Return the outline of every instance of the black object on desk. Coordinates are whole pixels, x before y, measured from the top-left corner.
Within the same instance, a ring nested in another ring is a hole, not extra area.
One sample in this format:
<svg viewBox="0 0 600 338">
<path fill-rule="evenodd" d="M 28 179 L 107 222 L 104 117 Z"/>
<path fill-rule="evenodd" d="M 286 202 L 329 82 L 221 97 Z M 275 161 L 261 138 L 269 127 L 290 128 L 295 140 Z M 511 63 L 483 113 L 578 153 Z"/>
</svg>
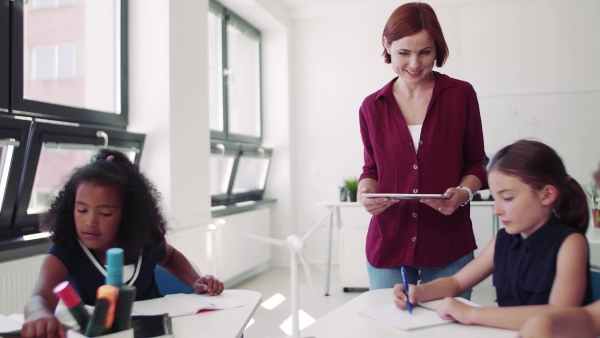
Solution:
<svg viewBox="0 0 600 338">
<path fill-rule="evenodd" d="M 173 332 L 171 318 L 167 313 L 159 315 L 133 315 L 131 321 L 131 326 L 134 331 L 134 338 L 170 337 L 173 337 Z"/>
</svg>

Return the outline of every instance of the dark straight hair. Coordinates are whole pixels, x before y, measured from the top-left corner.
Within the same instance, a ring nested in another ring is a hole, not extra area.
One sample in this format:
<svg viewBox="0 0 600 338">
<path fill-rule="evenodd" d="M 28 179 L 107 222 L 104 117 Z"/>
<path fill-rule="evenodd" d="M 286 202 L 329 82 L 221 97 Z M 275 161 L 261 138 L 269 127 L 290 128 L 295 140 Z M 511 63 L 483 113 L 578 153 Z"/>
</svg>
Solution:
<svg viewBox="0 0 600 338">
<path fill-rule="evenodd" d="M 563 222 L 585 234 L 589 220 L 589 213 L 586 195 L 579 183 L 568 174 L 561 158 L 552 148 L 541 142 L 530 140 L 520 140 L 501 149 L 494 157 L 490 167 L 489 172 L 496 170 L 507 175 L 517 178 L 537 191 L 550 184 L 558 189 L 558 197 L 554 204 L 554 212 Z"/>
</svg>

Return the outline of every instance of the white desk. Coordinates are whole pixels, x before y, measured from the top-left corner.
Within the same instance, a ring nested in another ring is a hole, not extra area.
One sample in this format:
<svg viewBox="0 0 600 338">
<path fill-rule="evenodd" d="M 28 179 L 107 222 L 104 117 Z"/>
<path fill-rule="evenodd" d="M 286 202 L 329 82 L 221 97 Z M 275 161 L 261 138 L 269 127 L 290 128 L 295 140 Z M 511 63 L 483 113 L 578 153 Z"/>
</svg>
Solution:
<svg viewBox="0 0 600 338">
<path fill-rule="evenodd" d="M 247 290 L 224 290 L 220 297 L 237 301 L 243 303 L 245 306 L 223 310 L 207 311 L 194 315 L 176 317 L 172 318 L 173 330 L 174 337 L 181 338 L 213 337 L 226 338 L 237 338 L 241 337 L 247 324 L 254 314 L 262 298 L 261 294 L 255 291 Z"/>
<path fill-rule="evenodd" d="M 338 231 L 341 226 L 341 219 L 340 208 L 347 207 L 362 207 L 361 203 L 355 202 L 326 201 L 317 203 L 318 206 L 324 206 L 330 209 L 331 213 L 329 218 L 328 227 L 328 254 L 326 267 L 326 271 L 325 296 L 329 296 L 330 284 L 331 265 L 332 247 L 332 235 L 334 220 L 334 218 L 337 218 L 337 224 Z"/>
<path fill-rule="evenodd" d="M 237 338 L 242 337 L 245 327 L 254 314 L 262 298 L 261 294 L 255 291 L 247 290 L 224 290 L 220 297 L 237 301 L 243 303 L 243 306 L 235 308 L 222 310 L 207 311 L 194 315 L 175 317 L 172 318 L 173 331 L 174 337 L 181 338 L 213 337 L 226 338 Z M 76 325 L 74 320 L 67 311 L 65 306 L 57 314 L 62 322 L 70 326 Z"/>
<path fill-rule="evenodd" d="M 401 330 L 358 314 L 357 311 L 364 308 L 383 306 L 392 302 L 392 289 L 381 289 L 366 292 L 362 294 L 319 319 L 312 325 L 302 331 L 302 336 L 312 336 L 316 338 L 359 337 L 374 337 L 381 338 L 405 336 L 409 337 L 432 338 L 462 337 L 467 338 L 514 338 L 518 335 L 515 331 L 479 326 L 453 323 L 408 331 Z"/>
</svg>

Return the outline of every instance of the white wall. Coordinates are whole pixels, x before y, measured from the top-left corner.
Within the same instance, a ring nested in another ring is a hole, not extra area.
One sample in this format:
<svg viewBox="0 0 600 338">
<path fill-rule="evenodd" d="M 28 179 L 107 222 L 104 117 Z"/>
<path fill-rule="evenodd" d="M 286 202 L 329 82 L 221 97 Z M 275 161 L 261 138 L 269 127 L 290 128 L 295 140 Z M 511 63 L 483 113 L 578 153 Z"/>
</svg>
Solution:
<svg viewBox="0 0 600 338">
<path fill-rule="evenodd" d="M 141 164 L 142 169 L 163 193 L 165 212 L 173 229 L 182 228 L 210 222 L 210 199 L 208 175 L 209 137 L 207 109 L 208 105 L 207 32 L 207 20 L 208 0 L 196 1 L 138 0 L 129 2 L 130 32 L 129 62 L 130 70 L 130 124 L 129 131 L 146 133 L 147 137 Z"/>
</svg>

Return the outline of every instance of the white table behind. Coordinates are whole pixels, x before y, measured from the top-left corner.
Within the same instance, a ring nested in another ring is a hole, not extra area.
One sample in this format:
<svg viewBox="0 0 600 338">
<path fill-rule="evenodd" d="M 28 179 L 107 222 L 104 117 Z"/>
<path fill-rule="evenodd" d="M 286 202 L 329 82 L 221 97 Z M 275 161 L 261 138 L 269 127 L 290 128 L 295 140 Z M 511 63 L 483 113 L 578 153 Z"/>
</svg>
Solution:
<svg viewBox="0 0 600 338">
<path fill-rule="evenodd" d="M 312 325 L 302 331 L 302 337 L 311 336 L 318 338 L 357 337 L 373 337 L 382 338 L 403 336 L 425 338 L 445 338 L 449 337 L 476 338 L 517 338 L 517 332 L 513 331 L 487 327 L 454 323 L 407 331 L 395 328 L 358 314 L 357 311 L 364 308 L 383 306 L 393 301 L 392 289 L 381 289 L 366 292 L 362 294 L 319 319 Z"/>
<path fill-rule="evenodd" d="M 324 206 L 328 208 L 331 212 L 328 223 L 328 254 L 326 268 L 326 275 L 325 296 L 329 296 L 330 285 L 331 265 L 332 247 L 333 235 L 333 231 L 334 223 L 336 224 L 338 231 L 341 226 L 341 216 L 340 209 L 344 207 L 358 208 L 362 208 L 362 205 L 358 202 L 346 202 L 338 201 L 332 200 L 334 201 L 325 201 L 316 203 L 319 206 Z M 337 222 L 334 220 L 337 219 Z"/>
</svg>

